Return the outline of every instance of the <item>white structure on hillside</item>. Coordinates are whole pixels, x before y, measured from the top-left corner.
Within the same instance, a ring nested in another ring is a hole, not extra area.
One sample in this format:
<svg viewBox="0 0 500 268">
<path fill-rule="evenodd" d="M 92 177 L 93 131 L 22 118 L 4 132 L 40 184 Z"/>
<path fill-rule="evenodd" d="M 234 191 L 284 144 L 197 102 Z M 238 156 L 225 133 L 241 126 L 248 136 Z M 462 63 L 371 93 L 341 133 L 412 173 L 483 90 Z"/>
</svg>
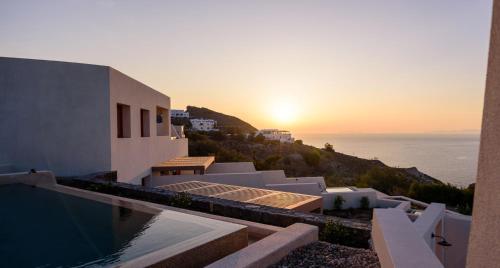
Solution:
<svg viewBox="0 0 500 268">
<path fill-rule="evenodd" d="M 218 131 L 218 129 L 216 129 L 217 123 L 218 122 L 212 119 L 190 119 L 191 125 L 192 125 L 192 129 L 198 131 Z"/>
<path fill-rule="evenodd" d="M 169 117 L 170 101 L 169 97 L 145 85 L 108 66 L 39 60 L 0 57 L 0 172 L 25 171 L 33 168 L 39 170 L 50 170 L 59 176 L 83 175 L 95 172 L 117 170 L 120 182 L 140 183 L 142 178 L 151 174 L 151 167 L 156 163 L 188 154 L 187 139 L 171 139 L 170 116 Z"/>
<path fill-rule="evenodd" d="M 293 143 L 294 139 L 289 131 L 284 130 L 272 129 L 262 129 L 257 132 L 257 135 L 261 134 L 262 135 L 268 140 L 274 140 L 287 143 Z"/>
<path fill-rule="evenodd" d="M 182 110 L 172 109 L 170 113 L 171 115 L 171 117 L 176 118 L 189 118 L 189 112 Z"/>
</svg>

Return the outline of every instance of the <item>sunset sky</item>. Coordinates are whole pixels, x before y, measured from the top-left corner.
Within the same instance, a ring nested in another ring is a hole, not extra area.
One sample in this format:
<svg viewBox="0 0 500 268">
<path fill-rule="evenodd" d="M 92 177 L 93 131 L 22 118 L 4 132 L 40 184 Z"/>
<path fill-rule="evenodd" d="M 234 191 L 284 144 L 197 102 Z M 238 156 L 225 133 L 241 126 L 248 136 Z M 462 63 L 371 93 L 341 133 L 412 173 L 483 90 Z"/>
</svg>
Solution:
<svg viewBox="0 0 500 268">
<path fill-rule="evenodd" d="M 491 15 L 491 0 L 429 0 L 407 1 L 402 0 L 286 1 L 76 1 L 4 1 L 0 1 L 0 56 L 70 61 L 109 65 L 170 96 L 174 108 L 182 108 L 188 105 L 202 106 L 239 117 L 259 128 L 285 128 L 295 132 L 358 133 L 431 132 L 476 130 L 480 128 Z"/>
</svg>

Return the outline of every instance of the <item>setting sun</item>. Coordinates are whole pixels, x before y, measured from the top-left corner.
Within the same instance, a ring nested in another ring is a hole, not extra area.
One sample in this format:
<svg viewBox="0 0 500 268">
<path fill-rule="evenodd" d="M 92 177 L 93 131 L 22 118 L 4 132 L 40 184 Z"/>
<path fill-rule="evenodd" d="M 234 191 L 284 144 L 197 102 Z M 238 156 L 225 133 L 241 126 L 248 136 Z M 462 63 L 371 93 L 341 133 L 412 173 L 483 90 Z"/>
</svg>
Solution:
<svg viewBox="0 0 500 268">
<path fill-rule="evenodd" d="M 291 103 L 289 102 L 281 102 L 273 107 L 272 112 L 272 116 L 274 120 L 278 123 L 286 124 L 295 121 L 297 116 L 297 107 Z"/>
</svg>

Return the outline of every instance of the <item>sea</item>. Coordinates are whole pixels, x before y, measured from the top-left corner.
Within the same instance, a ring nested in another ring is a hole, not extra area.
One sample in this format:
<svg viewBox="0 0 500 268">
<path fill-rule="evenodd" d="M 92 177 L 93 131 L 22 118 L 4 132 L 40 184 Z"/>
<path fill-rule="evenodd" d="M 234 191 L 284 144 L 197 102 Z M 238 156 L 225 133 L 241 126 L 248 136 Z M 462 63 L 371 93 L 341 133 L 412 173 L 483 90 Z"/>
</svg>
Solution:
<svg viewBox="0 0 500 268">
<path fill-rule="evenodd" d="M 416 167 L 421 171 L 439 180 L 459 186 L 466 187 L 475 181 L 477 170 L 479 143 L 479 133 L 460 133 L 444 134 L 440 133 L 424 134 L 328 134 L 294 133 L 295 139 L 302 139 L 304 143 L 322 148 L 326 142 L 331 143 L 337 152 L 368 159 L 377 159 L 392 167 Z"/>
</svg>

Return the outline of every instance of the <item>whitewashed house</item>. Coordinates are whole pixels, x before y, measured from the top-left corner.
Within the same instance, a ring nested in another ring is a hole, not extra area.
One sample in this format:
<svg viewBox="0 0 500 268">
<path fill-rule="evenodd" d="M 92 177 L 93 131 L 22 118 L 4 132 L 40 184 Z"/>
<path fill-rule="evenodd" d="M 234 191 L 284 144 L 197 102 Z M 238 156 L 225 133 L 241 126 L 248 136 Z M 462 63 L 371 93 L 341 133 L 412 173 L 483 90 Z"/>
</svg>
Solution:
<svg viewBox="0 0 500 268">
<path fill-rule="evenodd" d="M 273 140 L 282 142 L 287 143 L 292 143 L 294 142 L 294 138 L 292 136 L 291 132 L 285 130 L 271 129 L 262 129 L 257 132 L 257 135 L 261 134 L 262 135 L 268 140 Z"/>
<path fill-rule="evenodd" d="M 189 112 L 183 110 L 173 109 L 172 109 L 170 113 L 172 118 L 189 118 Z"/>
<path fill-rule="evenodd" d="M 216 127 L 218 122 L 212 119 L 190 119 L 191 125 L 192 125 L 192 129 L 198 131 L 218 131 L 218 129 Z"/>
</svg>

